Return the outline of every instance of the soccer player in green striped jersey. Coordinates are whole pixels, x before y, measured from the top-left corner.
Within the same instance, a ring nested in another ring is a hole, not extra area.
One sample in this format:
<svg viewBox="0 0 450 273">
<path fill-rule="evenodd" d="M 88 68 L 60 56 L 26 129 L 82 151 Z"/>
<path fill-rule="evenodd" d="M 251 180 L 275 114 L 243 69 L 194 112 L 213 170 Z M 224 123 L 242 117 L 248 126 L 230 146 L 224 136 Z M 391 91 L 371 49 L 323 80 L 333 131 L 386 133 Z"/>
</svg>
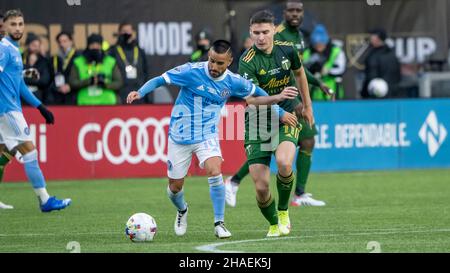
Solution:
<svg viewBox="0 0 450 273">
<path fill-rule="evenodd" d="M 255 183 L 257 204 L 270 226 L 267 236 L 272 237 L 290 234 L 290 223 L 288 211 L 289 200 L 294 180 L 292 166 L 302 125 L 298 122 L 297 126 L 282 125 L 276 124 L 277 119 L 270 119 L 270 108 L 262 109 L 252 109 L 248 106 L 245 117 L 246 128 L 245 137 L 245 146 L 248 162 L 250 175 Z M 259 11 L 250 18 L 250 36 L 255 44 L 242 54 L 239 63 L 239 74 L 248 79 L 265 90 L 270 95 L 277 95 L 286 87 L 293 86 L 299 88 L 302 101 L 302 115 L 307 122 L 306 127 L 314 124 L 313 110 L 306 77 L 299 53 L 289 42 L 280 42 L 274 41 L 275 29 L 273 14 L 268 11 Z M 272 154 L 275 154 L 278 169 L 277 180 L 278 206 L 269 189 L 270 175 L 270 163 Z M 288 112 L 293 112 L 300 102 L 298 98 L 281 102 L 279 106 Z"/>
<path fill-rule="evenodd" d="M 314 136 L 317 135 L 317 130 L 315 125 L 311 126 L 306 126 L 305 120 L 301 116 L 301 103 L 296 110 L 300 122 L 303 126 L 298 138 L 299 151 L 296 162 L 296 169 L 297 167 L 295 192 L 291 204 L 293 206 L 324 206 L 325 202 L 312 198 L 312 194 L 305 192 L 312 161 L 312 153 L 314 148 L 315 142 Z M 276 33 L 274 38 L 275 42 L 279 44 L 286 43 L 295 47 L 301 55 L 305 49 L 304 37 L 299 28 L 303 21 L 304 11 L 303 2 L 296 0 L 287 0 L 284 12 L 284 20 L 276 29 Z M 238 171 L 237 173 L 232 176 L 227 178 L 225 182 L 226 186 L 226 198 L 227 204 L 233 207 L 236 205 L 236 196 L 240 182 L 250 171 L 247 160 Z M 329 95 L 334 95 L 333 91 L 316 78 L 305 68 L 308 84 L 319 87 L 323 92 Z"/>
</svg>

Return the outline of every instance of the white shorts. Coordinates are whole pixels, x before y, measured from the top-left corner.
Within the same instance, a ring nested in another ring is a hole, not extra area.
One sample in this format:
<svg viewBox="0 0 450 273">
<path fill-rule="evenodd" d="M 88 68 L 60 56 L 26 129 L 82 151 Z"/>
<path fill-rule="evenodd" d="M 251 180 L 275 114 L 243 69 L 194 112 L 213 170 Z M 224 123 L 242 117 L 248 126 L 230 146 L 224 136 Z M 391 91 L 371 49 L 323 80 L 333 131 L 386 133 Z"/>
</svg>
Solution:
<svg viewBox="0 0 450 273">
<path fill-rule="evenodd" d="M 5 144 L 8 150 L 12 150 L 20 144 L 25 142 L 32 141 L 32 139 L 29 128 L 22 113 L 16 111 L 12 111 L 0 115 L 0 144 Z"/>
<path fill-rule="evenodd" d="M 172 179 L 179 179 L 183 178 L 187 175 L 191 162 L 193 153 L 195 153 L 199 161 L 200 168 L 204 169 L 204 164 L 206 160 L 212 157 L 222 157 L 220 146 L 218 138 L 209 139 L 199 143 L 193 144 L 181 145 L 183 144 L 177 144 L 169 138 L 168 150 L 167 173 L 168 177 Z"/>
</svg>

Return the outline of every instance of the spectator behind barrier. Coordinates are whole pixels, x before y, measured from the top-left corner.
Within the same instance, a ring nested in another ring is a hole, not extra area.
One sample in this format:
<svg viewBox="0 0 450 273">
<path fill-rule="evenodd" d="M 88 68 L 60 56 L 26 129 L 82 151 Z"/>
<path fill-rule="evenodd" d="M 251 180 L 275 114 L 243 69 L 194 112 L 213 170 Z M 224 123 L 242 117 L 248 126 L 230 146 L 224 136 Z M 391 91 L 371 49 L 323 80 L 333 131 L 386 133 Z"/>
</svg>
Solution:
<svg viewBox="0 0 450 273">
<path fill-rule="evenodd" d="M 118 103 L 118 93 L 123 84 L 122 76 L 116 61 L 113 57 L 106 55 L 102 49 L 103 39 L 101 35 L 97 34 L 91 34 L 87 40 L 87 46 L 82 55 L 74 59 L 74 64 L 71 70 L 69 80 L 70 88 L 77 91 L 77 105 L 114 105 Z"/>
<path fill-rule="evenodd" d="M 81 54 L 76 49 L 71 34 L 63 31 L 56 36 L 56 42 L 58 43 L 59 49 L 58 54 L 54 55 L 51 60 L 51 68 L 52 82 L 49 89 L 50 90 L 49 94 L 50 96 L 49 103 L 60 105 L 76 105 L 76 94 L 75 90 L 72 90 L 69 83 L 70 72 L 73 66 L 74 60 Z"/>
<path fill-rule="evenodd" d="M 400 70 L 400 64 L 393 50 L 386 45 L 385 41 L 387 37 L 386 31 L 383 29 L 375 29 L 370 31 L 370 45 L 369 52 L 365 60 L 365 72 L 364 70 L 365 77 L 360 95 L 364 98 L 377 98 L 369 89 L 368 86 L 373 79 L 382 79 L 387 83 L 388 87 L 387 93 L 384 97 L 394 97 L 398 96 L 398 85 L 401 79 Z"/>
<path fill-rule="evenodd" d="M 2 39 L 6 34 L 6 32 L 3 26 L 4 24 L 3 19 L 3 15 L 1 11 L 0 12 L 0 42 Z"/>
<path fill-rule="evenodd" d="M 198 62 L 207 61 L 208 59 L 208 52 L 210 48 L 211 44 L 212 37 L 211 32 L 207 29 L 203 29 L 198 33 L 196 34 L 195 39 L 196 44 L 197 48 L 192 54 L 190 60 L 192 62 Z"/>
<path fill-rule="evenodd" d="M 140 86 L 144 85 L 148 77 L 147 64 L 145 53 L 138 45 L 134 35 L 134 31 L 133 27 L 130 23 L 124 22 L 119 25 L 117 43 L 109 49 L 109 55 L 115 58 L 123 79 L 124 80 L 124 84 L 119 93 L 120 103 L 126 104 L 126 97 L 131 90 L 138 90 Z M 151 103 L 150 95 L 144 99 L 139 101 L 138 103 Z"/>
<path fill-rule="evenodd" d="M 39 37 L 33 33 L 29 31 L 25 44 L 26 48 L 22 55 L 22 59 L 24 67 L 24 79 L 30 91 L 39 99 L 44 103 L 47 103 L 48 93 L 48 89 L 51 79 L 48 60 L 41 54 L 41 41 Z"/>
<path fill-rule="evenodd" d="M 346 57 L 341 47 L 332 43 L 324 26 L 319 23 L 314 29 L 311 35 L 311 47 L 305 50 L 303 54 L 303 61 L 306 67 L 315 77 L 320 79 L 325 85 L 335 91 L 336 98 L 340 99 L 344 99 L 344 90 L 342 84 L 342 75 L 344 74 L 346 67 Z M 328 100 L 332 98 L 331 96 L 326 94 L 319 88 L 315 86 L 312 86 L 310 91 L 312 100 Z"/>
</svg>

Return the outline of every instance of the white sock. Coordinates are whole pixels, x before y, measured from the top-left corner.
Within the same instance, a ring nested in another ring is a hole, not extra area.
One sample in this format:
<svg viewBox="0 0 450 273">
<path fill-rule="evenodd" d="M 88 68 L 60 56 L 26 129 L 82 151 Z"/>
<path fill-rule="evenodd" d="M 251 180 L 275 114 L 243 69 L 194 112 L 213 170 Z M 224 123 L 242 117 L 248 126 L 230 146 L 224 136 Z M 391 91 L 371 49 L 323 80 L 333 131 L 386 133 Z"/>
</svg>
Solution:
<svg viewBox="0 0 450 273">
<path fill-rule="evenodd" d="M 41 188 L 37 189 L 34 189 L 35 192 L 39 199 L 41 203 L 41 204 L 45 204 L 48 200 L 49 198 L 49 194 L 47 192 L 46 188 Z"/>
</svg>

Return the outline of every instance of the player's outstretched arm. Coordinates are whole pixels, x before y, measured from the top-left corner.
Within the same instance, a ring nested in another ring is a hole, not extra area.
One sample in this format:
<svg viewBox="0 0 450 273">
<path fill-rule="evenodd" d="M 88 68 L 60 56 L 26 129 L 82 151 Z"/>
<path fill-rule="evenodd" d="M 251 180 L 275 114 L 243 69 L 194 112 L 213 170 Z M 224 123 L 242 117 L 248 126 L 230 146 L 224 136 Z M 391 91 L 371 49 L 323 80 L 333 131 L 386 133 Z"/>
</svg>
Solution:
<svg viewBox="0 0 450 273">
<path fill-rule="evenodd" d="M 20 96 L 30 105 L 38 109 L 46 121 L 47 124 L 54 124 L 54 117 L 53 113 L 46 108 L 38 98 L 36 98 L 32 92 L 30 92 L 24 81 L 25 80 L 22 80 L 20 90 Z"/>
<path fill-rule="evenodd" d="M 128 94 L 127 99 L 127 103 L 130 104 L 134 101 L 142 98 L 146 95 L 151 92 L 155 89 L 161 86 L 166 84 L 166 80 L 161 76 L 160 76 L 153 78 L 145 83 L 138 91 L 133 91 Z"/>
<path fill-rule="evenodd" d="M 256 88 L 255 92 L 253 95 L 246 98 L 246 102 L 249 104 L 256 105 L 268 105 L 275 104 L 288 99 L 295 99 L 298 95 L 298 93 L 297 88 L 293 87 L 287 87 L 279 94 L 271 96 L 268 95 L 264 90 L 257 86 L 255 86 Z"/>
</svg>

